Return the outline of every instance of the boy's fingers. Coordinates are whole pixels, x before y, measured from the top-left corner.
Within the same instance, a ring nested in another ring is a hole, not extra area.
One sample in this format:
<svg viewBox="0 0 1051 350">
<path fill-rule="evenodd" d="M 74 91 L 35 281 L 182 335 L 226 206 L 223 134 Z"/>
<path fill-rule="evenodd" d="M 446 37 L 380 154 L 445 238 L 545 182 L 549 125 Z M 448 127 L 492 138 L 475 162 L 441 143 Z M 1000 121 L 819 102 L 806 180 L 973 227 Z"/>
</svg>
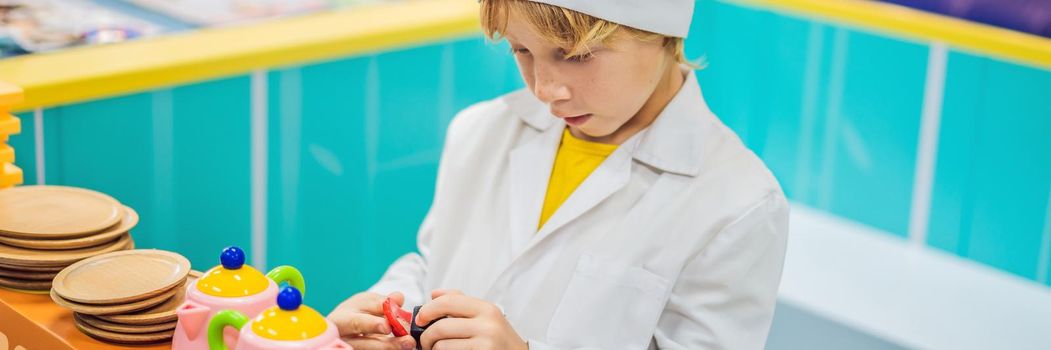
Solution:
<svg viewBox="0 0 1051 350">
<path fill-rule="evenodd" d="M 351 298 L 356 298 L 354 303 L 361 312 L 365 312 L 377 316 L 382 316 L 383 314 L 382 305 L 385 299 L 385 297 L 375 293 L 360 293 Z"/>
<path fill-rule="evenodd" d="M 363 334 L 368 335 L 379 334 L 384 335 L 392 333 L 390 327 L 385 318 L 361 313 L 353 313 L 345 315 L 330 315 L 329 319 L 336 325 L 340 335 L 347 336 L 359 335 Z"/>
<path fill-rule="evenodd" d="M 473 340 L 469 339 L 445 339 L 435 343 L 432 347 L 423 349 L 428 350 L 447 350 L 468 349 L 472 349 L 477 348 L 472 345 Z"/>
<path fill-rule="evenodd" d="M 404 294 L 400 292 L 394 292 L 387 295 L 387 298 L 391 298 L 397 306 L 402 307 L 405 301 L 405 299 Z"/>
<path fill-rule="evenodd" d="M 425 326 L 437 319 L 444 317 L 473 318 L 491 311 L 499 314 L 500 312 L 494 305 L 487 302 L 460 294 L 448 294 L 442 296 L 423 306 L 418 313 L 416 317 L 416 323 L 421 326 Z"/>
<path fill-rule="evenodd" d="M 446 318 L 434 323 L 425 330 L 421 336 L 420 341 L 424 350 L 432 349 L 436 343 L 456 339 L 466 339 L 478 334 L 474 327 L 477 321 L 469 319 L 457 318 Z M 446 346 L 452 345 L 448 343 Z"/>
<path fill-rule="evenodd" d="M 359 337 L 344 337 L 343 341 L 350 345 L 355 350 L 410 350 L 415 348 L 415 343 L 412 338 L 407 336 L 398 338 L 383 336 L 363 336 Z"/>
<path fill-rule="evenodd" d="M 398 343 L 400 344 L 402 349 L 407 350 L 412 350 L 416 348 L 416 342 L 411 335 L 396 338 Z"/>
</svg>

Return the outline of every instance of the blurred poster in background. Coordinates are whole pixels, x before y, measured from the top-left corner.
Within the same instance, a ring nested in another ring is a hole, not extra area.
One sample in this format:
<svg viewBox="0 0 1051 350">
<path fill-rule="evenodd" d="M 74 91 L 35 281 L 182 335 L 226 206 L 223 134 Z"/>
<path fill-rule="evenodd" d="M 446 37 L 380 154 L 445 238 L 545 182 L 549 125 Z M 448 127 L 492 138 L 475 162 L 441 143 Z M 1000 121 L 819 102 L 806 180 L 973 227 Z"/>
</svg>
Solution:
<svg viewBox="0 0 1051 350">
<path fill-rule="evenodd" d="M 218 27 L 244 24 L 284 17 L 384 2 L 395 2 L 399 0 L 0 0 L 0 58 L 38 52 L 44 52 L 85 45 L 113 43 L 161 34 L 205 27 Z"/>
<path fill-rule="evenodd" d="M 1051 0 L 882 0 L 888 2 L 955 17 L 1051 38 Z"/>
</svg>

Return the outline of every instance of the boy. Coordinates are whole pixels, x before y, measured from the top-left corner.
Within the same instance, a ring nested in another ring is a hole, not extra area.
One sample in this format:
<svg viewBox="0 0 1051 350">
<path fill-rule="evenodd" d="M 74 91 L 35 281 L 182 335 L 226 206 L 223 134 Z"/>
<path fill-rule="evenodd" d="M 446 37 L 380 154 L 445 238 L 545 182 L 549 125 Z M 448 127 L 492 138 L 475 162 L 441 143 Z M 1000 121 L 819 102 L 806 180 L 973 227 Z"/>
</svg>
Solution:
<svg viewBox="0 0 1051 350">
<path fill-rule="evenodd" d="M 420 339 L 422 349 L 640 349 L 645 348 L 762 349 L 773 313 L 786 245 L 788 205 L 778 184 L 762 162 L 709 111 L 681 46 L 693 15 L 693 0 L 481 0 L 482 25 L 488 37 L 508 40 L 528 88 L 467 108 L 452 121 L 440 164 L 434 203 L 419 232 L 419 254 L 409 254 L 397 260 L 375 286 L 344 301 L 330 316 L 354 349 L 409 349 L 417 345 L 411 337 L 392 338 L 380 308 L 386 295 L 403 305 L 425 304 L 418 313 L 417 324 L 429 326 Z"/>
</svg>

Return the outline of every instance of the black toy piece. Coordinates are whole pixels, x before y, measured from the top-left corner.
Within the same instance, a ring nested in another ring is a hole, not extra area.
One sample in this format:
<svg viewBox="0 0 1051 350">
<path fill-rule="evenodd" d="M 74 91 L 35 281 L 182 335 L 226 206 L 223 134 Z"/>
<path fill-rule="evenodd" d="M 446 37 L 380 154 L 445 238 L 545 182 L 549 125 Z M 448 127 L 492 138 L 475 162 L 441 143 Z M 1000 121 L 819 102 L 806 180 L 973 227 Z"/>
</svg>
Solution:
<svg viewBox="0 0 1051 350">
<path fill-rule="evenodd" d="M 425 330 L 436 322 L 445 318 L 443 317 L 433 321 L 426 326 L 422 327 L 416 324 L 417 313 L 418 314 L 422 306 L 415 306 L 413 309 L 411 322 L 410 323 L 410 334 L 415 341 L 417 350 L 422 350 L 421 336 Z"/>
<path fill-rule="evenodd" d="M 417 350 L 422 350 L 422 346 L 421 339 L 422 333 L 425 331 L 426 327 L 421 327 L 416 324 L 416 318 L 418 313 L 422 306 L 415 306 L 413 310 L 412 317 L 410 324 L 410 334 L 415 341 Z"/>
</svg>

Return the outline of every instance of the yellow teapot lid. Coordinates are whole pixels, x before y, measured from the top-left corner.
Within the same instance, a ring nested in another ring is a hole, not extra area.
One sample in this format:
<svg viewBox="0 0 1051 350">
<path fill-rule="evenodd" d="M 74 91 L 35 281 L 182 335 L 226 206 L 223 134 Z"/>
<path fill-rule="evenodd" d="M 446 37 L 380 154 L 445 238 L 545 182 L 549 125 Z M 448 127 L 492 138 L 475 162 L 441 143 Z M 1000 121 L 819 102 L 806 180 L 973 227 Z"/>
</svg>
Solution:
<svg viewBox="0 0 1051 350">
<path fill-rule="evenodd" d="M 251 330 L 257 335 L 264 338 L 273 340 L 296 341 L 314 338 L 324 333 L 328 326 L 325 318 L 315 310 L 302 304 L 302 295 L 296 287 L 287 286 L 282 288 L 277 297 L 277 306 L 270 307 L 258 315 L 252 322 Z"/>
<path fill-rule="evenodd" d="M 198 290 L 209 295 L 221 297 L 241 297 L 253 295 L 262 292 L 268 288 L 270 281 L 265 275 L 252 267 L 244 265 L 245 259 L 245 253 L 240 247 L 232 246 L 224 249 L 220 256 L 221 264 L 209 270 L 196 282 Z"/>
</svg>

